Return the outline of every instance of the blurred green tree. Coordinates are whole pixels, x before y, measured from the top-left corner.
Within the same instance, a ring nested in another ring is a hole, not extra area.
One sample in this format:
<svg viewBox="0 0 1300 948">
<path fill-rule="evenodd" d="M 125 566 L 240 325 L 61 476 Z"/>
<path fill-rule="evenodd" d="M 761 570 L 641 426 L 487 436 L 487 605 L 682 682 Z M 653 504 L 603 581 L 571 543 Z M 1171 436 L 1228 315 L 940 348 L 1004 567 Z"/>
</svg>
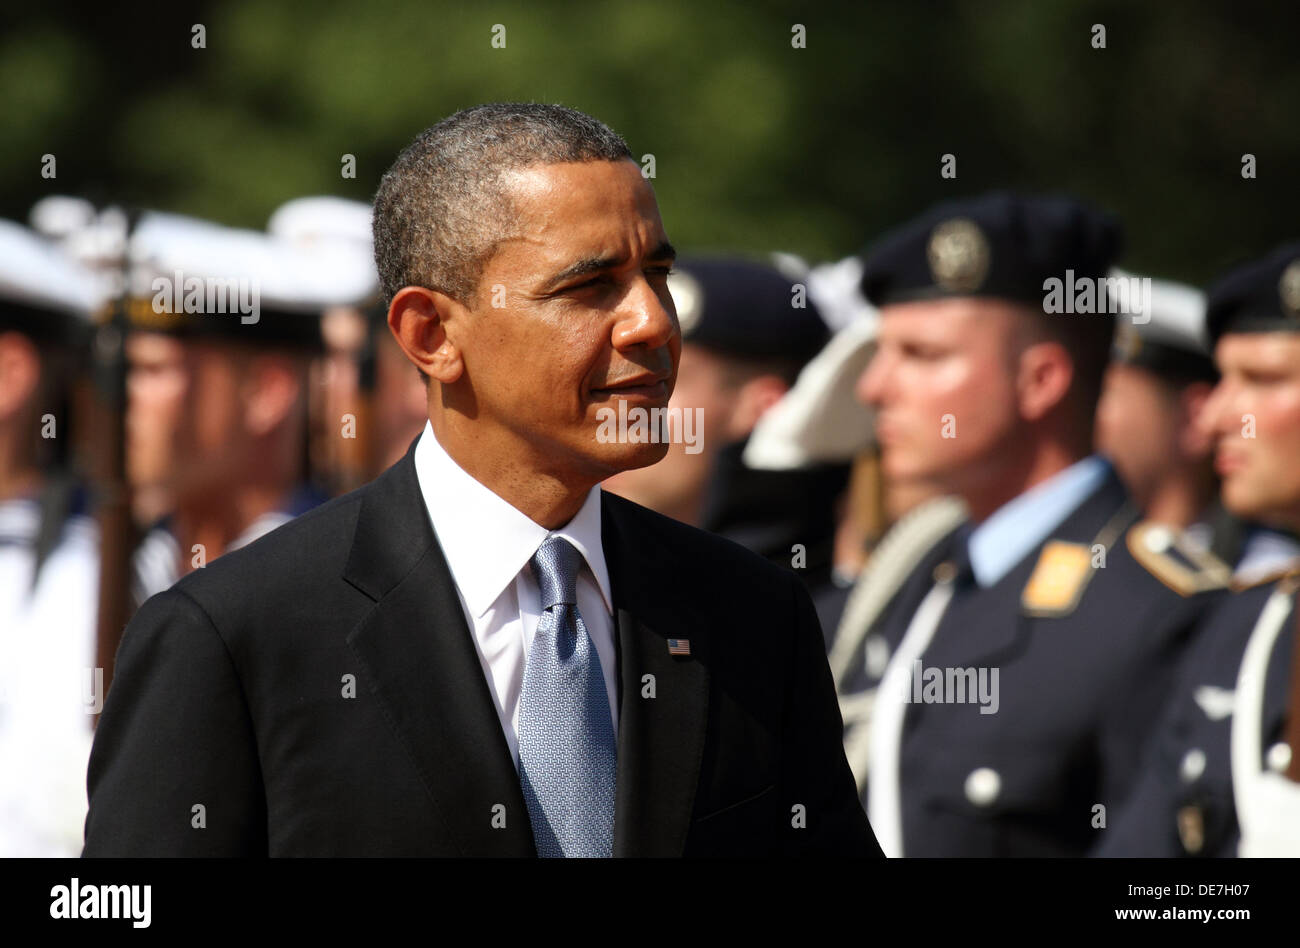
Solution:
<svg viewBox="0 0 1300 948">
<path fill-rule="evenodd" d="M 917 4 L 827 4 L 810 11 L 771 2 L 556 3 L 268 2 L 245 0 L 179 11 L 169 4 L 127 12 L 96 5 L 76 14 L 37 6 L 5 12 L 0 42 L 0 215 L 21 219 L 44 193 L 71 193 L 202 215 L 231 224 L 262 226 L 274 206 L 295 195 L 326 192 L 368 200 L 388 163 L 416 132 L 458 108 L 490 100 L 558 101 L 588 111 L 622 132 L 637 155 L 654 154 L 658 196 L 673 241 L 691 249 L 789 250 L 815 261 L 843 256 L 935 200 L 1002 186 L 1073 191 L 1121 214 L 1129 228 L 1128 266 L 1200 283 L 1225 264 L 1297 235 L 1290 218 L 1300 157 L 1300 71 L 1293 66 L 1300 7 L 1192 0 L 1176 3 L 1000 0 Z M 1243 180 L 1240 161 L 1249 152 L 1258 161 L 1258 178 Z M 943 154 L 956 156 L 957 179 L 939 176 Z M 57 156 L 57 179 L 40 176 L 45 154 Z M 356 156 L 356 178 L 340 175 L 344 155 Z M 791 45 L 794 24 L 806 27 L 806 49 Z M 205 48 L 192 46 L 192 25 L 205 26 Z M 1105 27 L 1105 48 L 1094 46 L 1097 23 Z"/>
</svg>

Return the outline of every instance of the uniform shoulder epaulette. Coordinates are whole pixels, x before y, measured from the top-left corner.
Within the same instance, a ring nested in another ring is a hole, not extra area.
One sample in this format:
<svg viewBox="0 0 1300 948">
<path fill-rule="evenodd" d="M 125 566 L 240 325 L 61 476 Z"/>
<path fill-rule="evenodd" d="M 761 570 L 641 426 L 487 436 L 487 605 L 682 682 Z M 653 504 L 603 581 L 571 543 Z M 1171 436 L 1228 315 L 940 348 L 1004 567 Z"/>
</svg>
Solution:
<svg viewBox="0 0 1300 948">
<path fill-rule="evenodd" d="M 1026 615 L 1041 618 L 1059 618 L 1071 614 L 1077 607 L 1093 573 L 1091 549 L 1087 545 L 1050 539 L 1044 545 L 1028 582 L 1021 594 L 1021 608 Z"/>
<path fill-rule="evenodd" d="M 1163 584 L 1185 597 L 1199 593 L 1229 587 L 1233 570 L 1229 565 L 1209 551 L 1200 549 L 1188 541 L 1184 532 L 1160 523 L 1145 521 L 1134 525 L 1127 533 L 1127 546 L 1135 560 Z"/>
<path fill-rule="evenodd" d="M 1137 512 L 1130 502 L 1126 502 L 1117 509 L 1102 527 L 1090 545 L 1053 538 L 1044 543 L 1034 569 L 1021 594 L 1021 608 L 1025 615 L 1038 618 L 1061 618 L 1069 615 L 1077 609 L 1098 565 L 1104 566 L 1104 553 L 1136 518 Z"/>
</svg>

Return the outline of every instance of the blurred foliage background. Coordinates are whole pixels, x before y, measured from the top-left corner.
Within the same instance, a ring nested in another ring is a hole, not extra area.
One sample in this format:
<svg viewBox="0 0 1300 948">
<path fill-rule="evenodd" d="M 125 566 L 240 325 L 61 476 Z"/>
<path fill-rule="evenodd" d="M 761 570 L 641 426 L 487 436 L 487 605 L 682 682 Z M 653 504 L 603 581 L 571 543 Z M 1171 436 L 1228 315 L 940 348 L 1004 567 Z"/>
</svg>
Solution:
<svg viewBox="0 0 1300 948">
<path fill-rule="evenodd" d="M 1299 5 L 1193 0 L 1142 3 L 1071 0 L 788 5 L 760 2 L 587 3 L 238 0 L 193 7 L 10 5 L 0 17 L 0 215 L 21 220 L 45 193 L 66 193 L 206 216 L 228 224 L 261 227 L 278 203 L 301 194 L 331 193 L 368 201 L 386 165 L 417 132 L 458 108 L 494 99 L 561 102 L 592 113 L 624 135 L 635 154 L 656 156 L 656 190 L 670 235 L 679 248 L 792 251 L 812 261 L 840 258 L 938 199 L 1000 187 L 1074 191 L 1123 216 L 1128 228 L 1128 267 L 1201 283 L 1221 267 L 1300 234 L 1294 219 L 1300 154 Z M 957 156 L 957 179 L 939 177 L 943 153 Z M 1255 154 L 1258 178 L 1243 181 L 1240 161 Z M 792 24 L 806 27 L 807 48 L 791 48 Z M 57 156 L 57 179 L 40 176 L 46 153 Z M 356 155 L 356 179 L 339 174 L 344 154 Z M 206 49 L 191 46 L 193 24 L 206 27 Z M 495 24 L 506 26 L 506 48 L 491 46 Z M 1092 47 L 1094 24 L 1105 25 L 1106 48 Z"/>
</svg>

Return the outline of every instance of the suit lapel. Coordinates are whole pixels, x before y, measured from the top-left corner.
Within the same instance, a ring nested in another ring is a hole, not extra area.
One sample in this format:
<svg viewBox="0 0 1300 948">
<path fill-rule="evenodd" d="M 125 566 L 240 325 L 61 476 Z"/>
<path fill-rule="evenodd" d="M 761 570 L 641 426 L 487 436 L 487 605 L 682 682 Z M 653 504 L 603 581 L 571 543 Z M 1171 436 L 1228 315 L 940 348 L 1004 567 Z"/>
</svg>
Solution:
<svg viewBox="0 0 1300 948">
<path fill-rule="evenodd" d="M 398 464 L 380 476 L 364 494 L 344 579 L 377 602 L 346 640 L 361 663 L 369 686 L 414 762 L 441 820 L 462 854 L 474 856 L 535 856 L 532 832 L 514 764 L 448 567 L 427 520 L 414 466 L 414 446 Z M 504 804 L 505 827 L 495 828 L 493 806 Z"/>
<path fill-rule="evenodd" d="M 610 577 L 615 619 L 621 701 L 619 721 L 614 856 L 681 856 L 690 826 L 707 729 L 710 644 L 706 622 L 690 606 L 691 599 L 674 594 L 683 580 L 657 564 L 670 562 L 669 551 L 654 551 L 651 538 L 628 522 L 626 502 L 602 493 L 602 542 Z M 689 639 L 690 656 L 670 656 L 667 639 Z"/>
</svg>

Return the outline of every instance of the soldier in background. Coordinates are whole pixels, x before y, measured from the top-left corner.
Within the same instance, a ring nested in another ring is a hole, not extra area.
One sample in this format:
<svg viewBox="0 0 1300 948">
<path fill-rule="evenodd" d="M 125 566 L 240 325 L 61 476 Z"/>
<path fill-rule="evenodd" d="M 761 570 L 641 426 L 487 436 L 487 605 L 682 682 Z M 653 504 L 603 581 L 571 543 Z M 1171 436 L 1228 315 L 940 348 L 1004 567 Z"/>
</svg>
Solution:
<svg viewBox="0 0 1300 948">
<path fill-rule="evenodd" d="M 374 276 L 374 292 L 360 304 L 329 306 L 321 316 L 325 355 L 313 365 L 311 384 L 311 451 L 313 472 L 332 495 L 358 487 L 400 459 L 423 427 L 427 417 L 426 392 L 421 375 L 413 370 L 387 328 L 385 311 L 378 301 L 378 276 L 374 261 L 371 205 L 338 197 L 315 196 L 294 199 L 277 208 L 268 222 L 268 233 L 305 249 L 328 245 L 357 256 L 359 267 L 369 267 Z"/>
<path fill-rule="evenodd" d="M 306 485 L 306 376 L 309 359 L 321 351 L 320 315 L 329 305 L 356 303 L 373 290 L 372 265 L 359 265 L 357 255 L 335 246 L 304 248 L 265 235 L 156 213 L 143 218 L 131 237 L 128 360 L 128 468 L 133 478 L 148 476 L 163 479 L 173 499 L 173 514 L 150 531 L 134 557 L 134 595 L 137 603 L 168 587 L 184 574 L 226 551 L 250 543 L 325 499 Z M 146 452 L 163 470 L 143 470 Z"/>
<path fill-rule="evenodd" d="M 839 329 L 822 350 L 804 368 L 782 400 L 759 420 L 745 448 L 744 462 L 753 469 L 782 471 L 853 461 L 853 470 L 837 534 L 834 570 L 843 585 L 851 587 L 837 626 L 823 629 L 831 638 L 828 657 L 843 717 L 845 752 L 861 795 L 865 793 L 869 767 L 870 723 L 876 688 L 853 689 L 865 668 L 877 680 L 889 656 L 878 636 L 869 636 L 872 627 L 921 559 L 965 519 L 965 505 L 958 497 L 944 496 L 942 484 L 921 479 L 885 481 L 881 474 L 873 411 L 855 397 L 855 389 L 874 352 L 879 326 L 877 312 L 861 297 L 862 260 L 853 258 L 812 268 L 807 276 L 809 291 L 823 313 L 837 313 Z"/>
<path fill-rule="evenodd" d="M 725 536 L 785 568 L 795 570 L 811 592 L 825 635 L 833 631 L 847 591 L 831 580 L 837 505 L 849 477 L 847 464 L 829 464 L 788 471 L 755 470 L 744 463 L 743 455 L 753 427 L 787 392 L 806 363 L 821 349 L 830 334 L 815 304 L 805 296 L 807 288 L 769 266 L 733 257 L 677 260 L 669 280 L 683 337 L 681 364 L 669 407 L 690 416 L 683 424 L 683 438 L 670 445 L 666 458 L 651 467 L 623 472 L 605 482 L 603 488 L 681 521 Z"/>
<path fill-rule="evenodd" d="M 1207 619 L 1144 768 L 1143 781 L 1108 831 L 1100 854 L 1110 856 L 1300 856 L 1300 649 L 1296 649 L 1296 593 L 1300 586 L 1300 557 L 1251 585 L 1242 587 Z M 1300 242 L 1230 272 L 1209 290 L 1208 323 L 1221 378 L 1203 412 L 1204 424 L 1214 439 L 1224 507 L 1240 517 L 1269 524 L 1294 536 L 1300 532 Z"/>
<path fill-rule="evenodd" d="M 1248 582 L 1271 573 L 1276 565 L 1289 561 L 1300 550 L 1286 534 L 1234 518 L 1218 502 L 1218 480 L 1213 469 L 1213 440 L 1198 420 L 1218 377 L 1208 346 L 1205 324 L 1205 295 L 1194 287 L 1153 279 L 1148 308 L 1133 318 L 1121 315 L 1097 417 L 1097 449 L 1110 458 L 1147 520 L 1170 528 L 1163 534 L 1152 532 L 1151 539 L 1180 544 L 1191 557 L 1211 554 L 1235 568 L 1237 582 Z M 1125 281 L 1135 275 L 1116 270 L 1111 275 Z"/>
<path fill-rule="evenodd" d="M 67 409 L 74 374 L 83 363 L 92 316 L 106 302 L 102 282 L 41 237 L 18 224 L 0 220 L 0 856 L 77 856 L 87 807 L 85 776 L 97 697 L 94 681 L 98 568 L 97 531 L 87 509 L 87 497 L 67 456 L 73 433 Z"/>
<path fill-rule="evenodd" d="M 862 291 L 881 311 L 877 351 L 859 383 L 859 396 L 874 408 L 886 479 L 935 483 L 964 501 L 970 519 L 937 544 L 905 581 L 868 636 L 867 658 L 851 691 L 877 689 L 871 723 L 866 809 L 888 855 L 1021 856 L 1082 855 L 1095 845 L 1107 811 L 1121 803 L 1135 782 L 1144 744 L 1210 584 L 1194 565 L 1180 562 L 1176 588 L 1153 576 L 1154 565 L 1175 557 L 1144 545 L 1137 511 L 1108 462 L 1092 453 L 1093 421 L 1114 328 L 1101 289 L 1119 247 L 1119 225 L 1072 199 L 998 193 L 938 206 L 880 241 L 866 256 Z M 1050 281 L 1069 286 L 1070 310 L 1048 308 Z"/>
</svg>

